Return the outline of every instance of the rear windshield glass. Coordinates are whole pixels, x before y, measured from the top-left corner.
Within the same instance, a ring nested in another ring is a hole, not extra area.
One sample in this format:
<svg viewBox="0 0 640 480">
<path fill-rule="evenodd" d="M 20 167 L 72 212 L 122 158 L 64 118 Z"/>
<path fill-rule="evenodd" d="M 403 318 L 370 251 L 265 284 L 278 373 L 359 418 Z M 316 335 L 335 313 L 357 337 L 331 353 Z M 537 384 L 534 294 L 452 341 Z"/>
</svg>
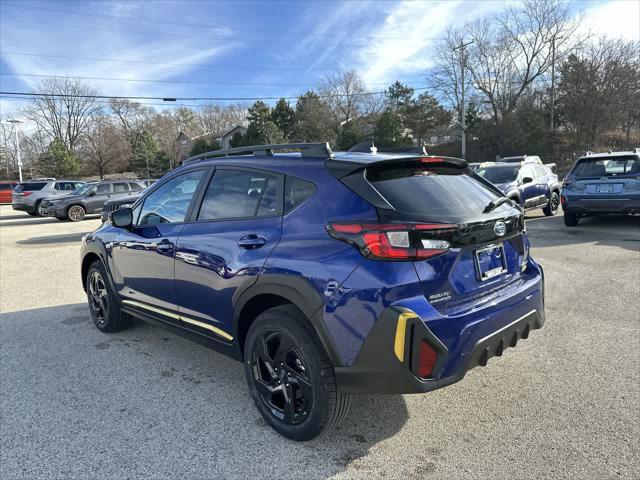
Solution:
<svg viewBox="0 0 640 480">
<path fill-rule="evenodd" d="M 634 156 L 621 156 L 613 158 L 584 158 L 579 160 L 573 170 L 572 175 L 578 177 L 591 177 L 610 176 L 632 174 L 640 173 L 640 161 Z"/>
<path fill-rule="evenodd" d="M 501 166 L 499 167 L 495 167 L 479 168 L 476 172 L 483 177 L 489 181 L 495 184 L 500 184 L 512 182 L 516 180 L 520 167 L 507 166 L 503 167 Z"/>
<path fill-rule="evenodd" d="M 9 183 L 0 183 L 0 191 L 6 191 L 11 190 L 13 189 L 13 185 Z"/>
<path fill-rule="evenodd" d="M 31 191 L 38 191 L 42 189 L 46 186 L 46 182 L 32 182 L 28 183 L 22 183 L 17 185 L 15 189 L 16 192 Z"/>
<path fill-rule="evenodd" d="M 450 219 L 476 217 L 481 214 L 487 205 L 500 196 L 460 170 L 455 168 L 433 168 L 427 169 L 421 168 L 391 168 L 377 169 L 367 172 L 367 178 L 372 184 L 397 211 L 404 213 L 413 213 L 421 217 Z M 498 207 L 495 211 L 505 211 L 511 208 L 508 203 Z"/>
</svg>

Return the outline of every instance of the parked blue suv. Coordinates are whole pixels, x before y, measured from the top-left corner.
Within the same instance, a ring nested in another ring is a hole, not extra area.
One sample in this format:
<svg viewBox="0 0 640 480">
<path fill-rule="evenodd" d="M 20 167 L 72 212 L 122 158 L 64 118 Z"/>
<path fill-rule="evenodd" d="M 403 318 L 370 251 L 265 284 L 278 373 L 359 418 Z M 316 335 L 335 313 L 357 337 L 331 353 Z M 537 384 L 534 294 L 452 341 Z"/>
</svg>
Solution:
<svg viewBox="0 0 640 480">
<path fill-rule="evenodd" d="M 332 153 L 327 144 L 287 144 L 229 149 L 192 157 L 147 190 L 133 206 L 112 212 L 111 219 L 85 238 L 82 248 L 82 279 L 94 323 L 104 333 L 126 329 L 132 316 L 157 324 L 244 362 L 250 393 L 263 418 L 279 433 L 296 440 L 308 440 L 338 423 L 346 414 L 352 393 L 421 393 L 459 382 L 468 370 L 498 356 L 544 324 L 543 270 L 530 256 L 521 209 L 488 182 L 471 171 L 463 160 L 412 153 Z"/>
<path fill-rule="evenodd" d="M 553 164 L 543 165 L 539 159 L 535 162 L 527 161 L 514 161 L 510 159 L 526 158 L 524 157 L 509 157 L 498 162 L 488 162 L 480 164 L 475 170 L 476 173 L 493 183 L 500 191 L 520 205 L 526 210 L 541 208 L 546 216 L 551 216 L 555 215 L 560 204 L 561 183 L 553 170 Z"/>
</svg>

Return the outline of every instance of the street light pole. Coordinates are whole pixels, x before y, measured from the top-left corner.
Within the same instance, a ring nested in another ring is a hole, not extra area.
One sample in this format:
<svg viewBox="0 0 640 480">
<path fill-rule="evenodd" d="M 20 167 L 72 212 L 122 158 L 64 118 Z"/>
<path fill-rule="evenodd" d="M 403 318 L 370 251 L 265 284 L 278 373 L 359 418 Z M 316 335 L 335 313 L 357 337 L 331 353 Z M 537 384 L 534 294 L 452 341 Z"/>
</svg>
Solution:
<svg viewBox="0 0 640 480">
<path fill-rule="evenodd" d="M 471 41 L 465 43 L 461 39 L 460 45 L 453 48 L 454 51 L 459 50 L 460 52 L 461 80 L 461 103 L 460 107 L 461 119 L 461 158 L 466 160 L 466 136 L 465 91 L 465 80 L 466 58 L 464 53 L 465 47 L 475 42 Z"/>
<path fill-rule="evenodd" d="M 19 172 L 19 181 L 21 182 L 23 181 L 22 174 L 22 165 L 20 153 L 19 142 L 19 130 L 18 125 L 23 122 L 19 120 L 14 119 L 10 119 L 6 121 L 13 124 L 14 128 L 14 139 L 15 149 L 17 164 Z"/>
</svg>

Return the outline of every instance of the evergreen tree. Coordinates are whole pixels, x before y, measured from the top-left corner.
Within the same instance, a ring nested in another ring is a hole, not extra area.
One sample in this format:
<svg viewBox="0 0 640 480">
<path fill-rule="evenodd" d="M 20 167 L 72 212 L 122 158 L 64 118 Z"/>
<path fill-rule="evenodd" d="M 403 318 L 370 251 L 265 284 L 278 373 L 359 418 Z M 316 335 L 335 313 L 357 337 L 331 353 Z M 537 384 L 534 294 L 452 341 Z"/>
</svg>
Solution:
<svg viewBox="0 0 640 480">
<path fill-rule="evenodd" d="M 132 156 L 130 162 L 130 169 L 140 176 L 148 178 L 151 178 L 151 173 L 158 170 L 156 163 L 158 160 L 159 149 L 156 141 L 148 130 L 143 130 L 138 139 L 132 152 Z"/>
<path fill-rule="evenodd" d="M 295 122 L 295 111 L 285 99 L 281 98 L 271 112 L 271 119 L 282 132 L 285 139 L 289 138 Z"/>
<path fill-rule="evenodd" d="M 69 150 L 61 139 L 54 139 L 48 146 L 46 152 L 39 158 L 39 168 L 43 175 L 59 178 L 62 177 L 73 177 L 79 175 L 80 171 L 80 164 L 74 153 Z"/>
<path fill-rule="evenodd" d="M 292 133 L 292 137 L 295 141 L 304 142 L 326 142 L 333 143 L 336 130 L 335 125 L 330 107 L 316 93 L 309 91 L 299 98 L 296 104 L 295 113 L 295 124 Z"/>
<path fill-rule="evenodd" d="M 248 110 L 248 114 L 249 124 L 247 132 L 244 139 L 245 145 L 254 145 L 280 143 L 284 140 L 284 135 L 278 126 L 272 121 L 270 108 L 263 101 L 256 101 Z"/>
</svg>

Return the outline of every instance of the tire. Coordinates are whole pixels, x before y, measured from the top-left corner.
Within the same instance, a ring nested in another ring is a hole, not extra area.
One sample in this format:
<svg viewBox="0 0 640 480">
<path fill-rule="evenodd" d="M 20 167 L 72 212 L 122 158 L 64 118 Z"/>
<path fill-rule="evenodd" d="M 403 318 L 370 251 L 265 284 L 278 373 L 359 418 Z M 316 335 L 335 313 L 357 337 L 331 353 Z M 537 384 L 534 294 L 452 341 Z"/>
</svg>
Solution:
<svg viewBox="0 0 640 480">
<path fill-rule="evenodd" d="M 74 222 L 78 222 L 83 220 L 86 214 L 85 208 L 81 205 L 71 205 L 67 210 L 67 218 Z"/>
<path fill-rule="evenodd" d="M 557 192 L 553 191 L 551 197 L 547 206 L 543 208 L 543 212 L 545 216 L 554 216 L 559 208 L 560 198 Z"/>
<path fill-rule="evenodd" d="M 117 295 L 112 289 L 108 279 L 108 275 L 101 261 L 95 261 L 88 269 L 86 280 L 86 290 L 90 313 L 96 327 L 103 332 L 108 333 L 116 332 L 125 329 L 130 325 L 131 318 L 128 314 L 121 312 Z"/>
<path fill-rule="evenodd" d="M 564 222 L 566 226 L 570 227 L 574 227 L 578 226 L 579 220 L 579 216 L 576 214 L 572 213 L 564 212 Z"/>
<path fill-rule="evenodd" d="M 338 425 L 348 413 L 350 396 L 338 392 L 333 367 L 317 335 L 303 314 L 292 305 L 282 305 L 265 311 L 257 317 L 251 326 L 246 337 L 244 353 L 244 367 L 251 395 L 258 409 L 267 423 L 283 436 L 298 441 L 311 440 L 321 433 Z M 287 398 L 294 400 L 287 403 Z"/>
<path fill-rule="evenodd" d="M 39 216 L 40 217 L 45 216 L 45 213 L 42 211 L 41 210 L 42 201 L 40 200 L 36 202 L 34 213 L 35 211 L 35 216 Z"/>
</svg>

